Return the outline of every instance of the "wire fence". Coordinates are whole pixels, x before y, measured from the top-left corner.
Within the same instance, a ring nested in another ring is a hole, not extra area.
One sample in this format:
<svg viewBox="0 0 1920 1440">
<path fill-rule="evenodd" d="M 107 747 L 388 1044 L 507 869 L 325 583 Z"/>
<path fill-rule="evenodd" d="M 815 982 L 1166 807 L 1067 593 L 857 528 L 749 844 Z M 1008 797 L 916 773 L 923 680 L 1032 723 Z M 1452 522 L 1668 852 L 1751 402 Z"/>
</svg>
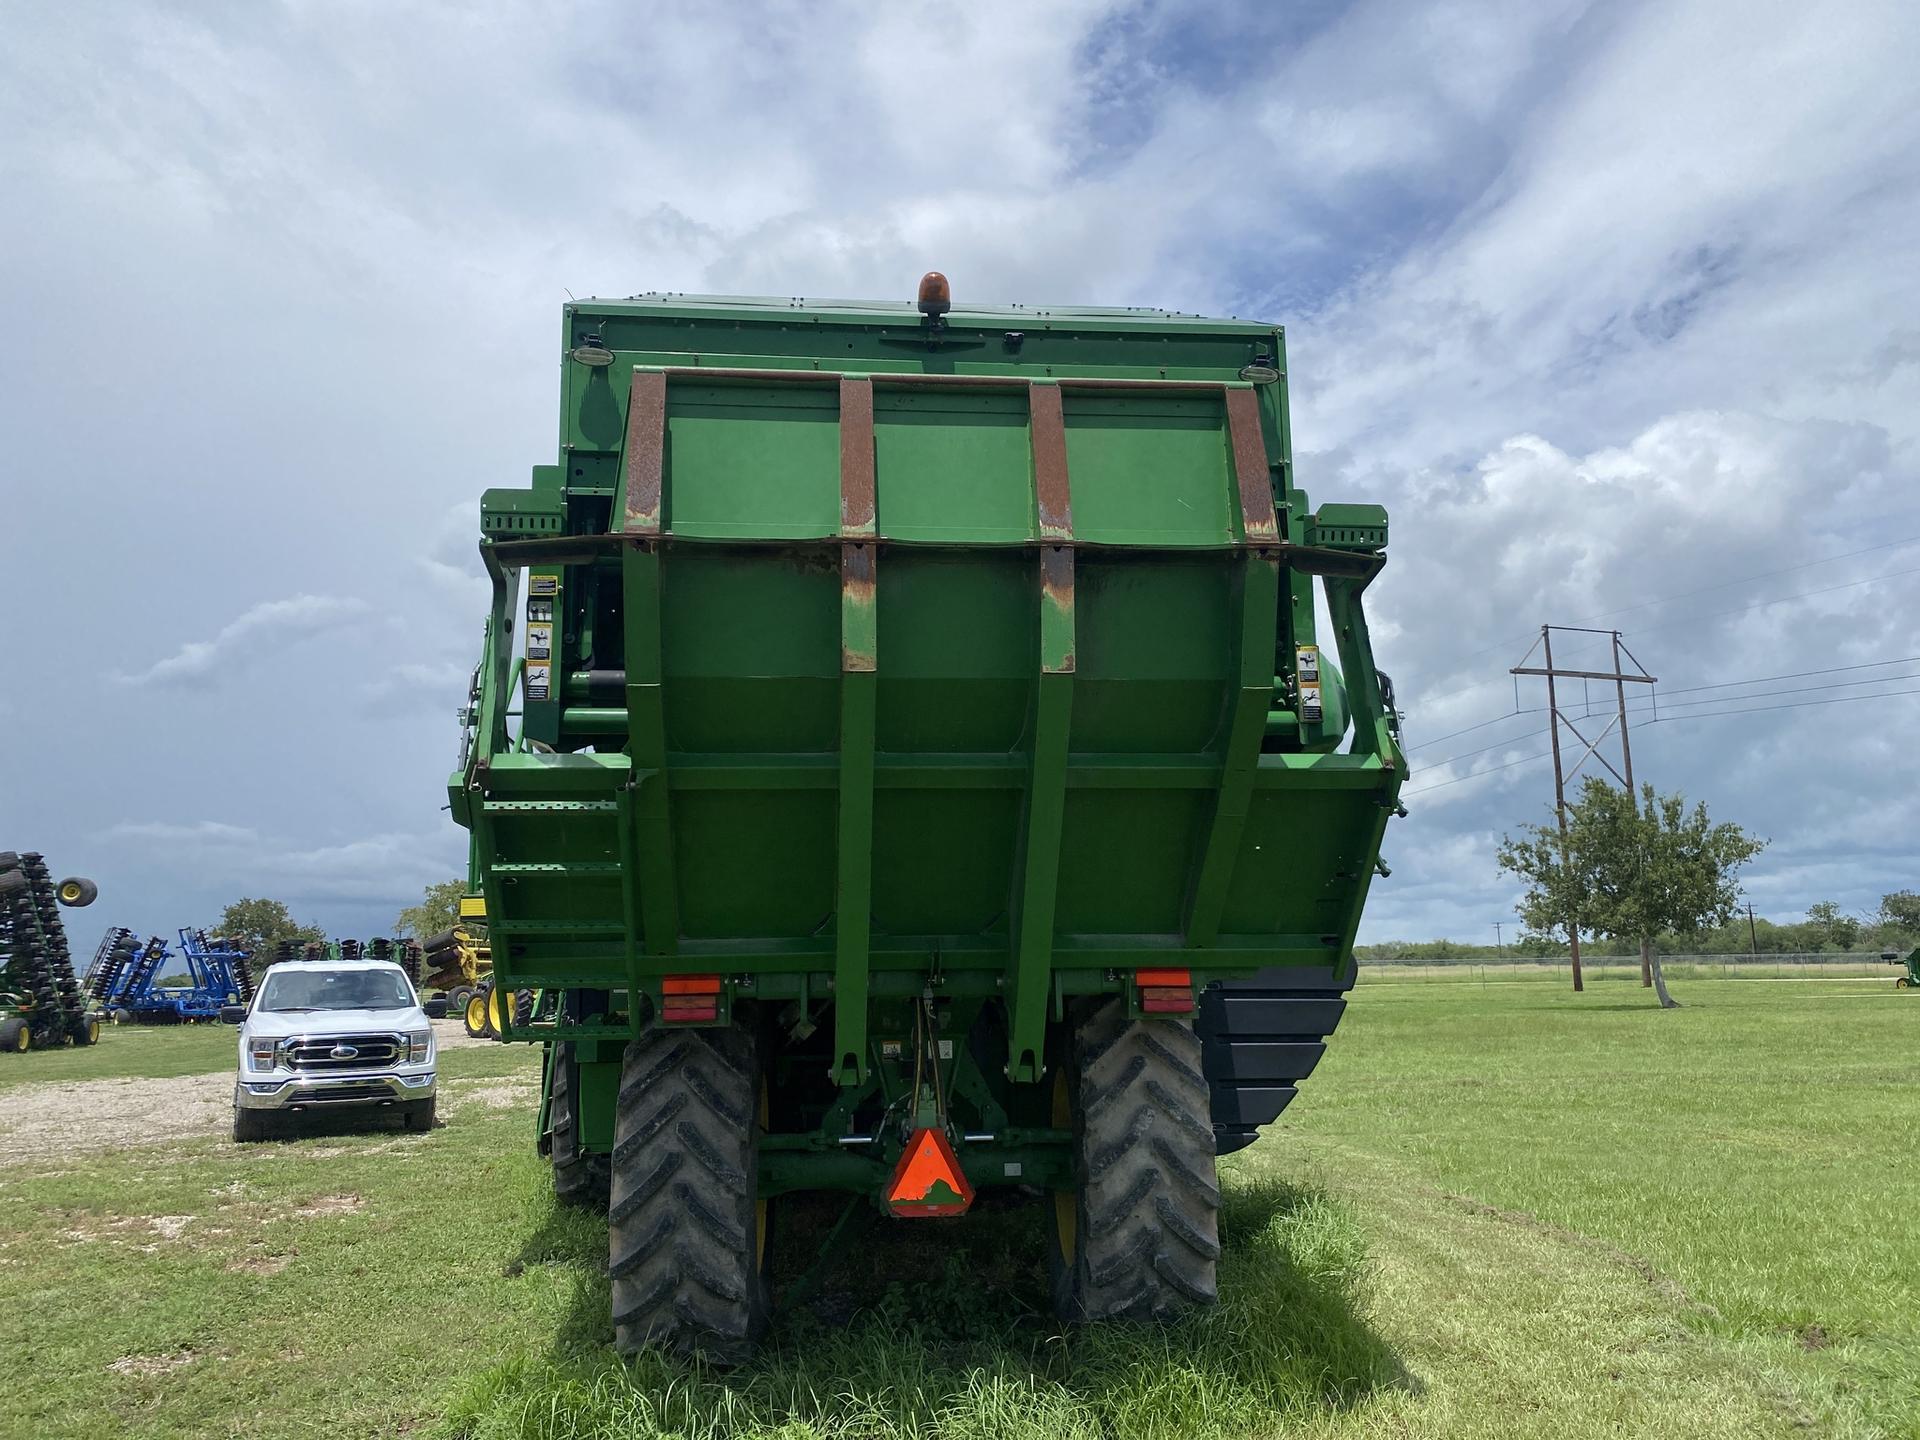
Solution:
<svg viewBox="0 0 1920 1440">
<path fill-rule="evenodd" d="M 1779 980 L 1878 979 L 1890 981 L 1903 971 L 1903 962 L 1890 962 L 1877 951 L 1758 954 L 1661 954 L 1663 972 L 1669 980 L 1705 978 Z M 1570 962 L 1566 956 L 1544 957 L 1515 954 L 1504 957 L 1478 957 L 1443 960 L 1412 958 L 1361 959 L 1360 977 L 1378 982 L 1437 981 L 1501 981 L 1557 976 L 1571 983 Z M 1582 951 L 1582 978 L 1587 984 L 1629 980 L 1638 986 L 1642 974 L 1639 954 L 1600 955 Z"/>
</svg>

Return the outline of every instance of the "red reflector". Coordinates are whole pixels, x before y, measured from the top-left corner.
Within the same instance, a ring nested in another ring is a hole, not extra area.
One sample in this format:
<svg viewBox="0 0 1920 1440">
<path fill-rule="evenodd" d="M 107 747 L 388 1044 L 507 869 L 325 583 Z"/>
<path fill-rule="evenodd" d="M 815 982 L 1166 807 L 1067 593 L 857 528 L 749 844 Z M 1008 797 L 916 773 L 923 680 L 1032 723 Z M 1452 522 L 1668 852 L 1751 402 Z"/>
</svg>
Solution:
<svg viewBox="0 0 1920 1440">
<path fill-rule="evenodd" d="M 662 1008 L 662 1019 L 668 1023 L 706 1022 L 718 1019 L 718 1002 L 711 997 L 666 998 Z"/>
<path fill-rule="evenodd" d="M 1190 989 L 1154 987 L 1140 989 L 1141 1010 L 1150 1013 L 1191 1013 L 1195 1006 Z"/>
<path fill-rule="evenodd" d="M 1160 968 L 1136 970 L 1135 983 L 1142 988 L 1153 987 L 1172 987 L 1191 988 L 1191 978 L 1189 969 Z"/>
<path fill-rule="evenodd" d="M 721 989 L 721 978 L 716 975 L 678 975 L 665 977 L 663 984 L 663 993 L 668 996 L 683 995 L 717 995 Z"/>
<path fill-rule="evenodd" d="M 913 1131 L 883 1194 L 890 1213 L 900 1218 L 913 1218 L 961 1215 L 968 1209 L 975 1194 L 944 1131 L 930 1126 Z"/>
</svg>

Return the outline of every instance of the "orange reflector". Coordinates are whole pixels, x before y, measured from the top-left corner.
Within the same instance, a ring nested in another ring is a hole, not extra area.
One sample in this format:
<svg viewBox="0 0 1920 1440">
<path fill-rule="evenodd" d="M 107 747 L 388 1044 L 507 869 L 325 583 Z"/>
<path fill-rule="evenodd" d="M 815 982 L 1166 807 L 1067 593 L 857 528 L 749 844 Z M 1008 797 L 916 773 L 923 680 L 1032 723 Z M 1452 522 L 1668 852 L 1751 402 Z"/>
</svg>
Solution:
<svg viewBox="0 0 1920 1440">
<path fill-rule="evenodd" d="M 1163 968 L 1159 969 L 1141 969 L 1136 971 L 1135 984 L 1141 987 L 1191 987 L 1190 971 L 1186 969 Z"/>
<path fill-rule="evenodd" d="M 663 992 L 666 996 L 684 995 L 717 995 L 721 989 L 721 978 L 716 975 L 678 975 L 664 977 Z"/>
<path fill-rule="evenodd" d="M 902 1219 L 965 1214 L 975 1195 L 943 1130 L 929 1126 L 913 1131 L 883 1194 L 890 1213 Z"/>
</svg>

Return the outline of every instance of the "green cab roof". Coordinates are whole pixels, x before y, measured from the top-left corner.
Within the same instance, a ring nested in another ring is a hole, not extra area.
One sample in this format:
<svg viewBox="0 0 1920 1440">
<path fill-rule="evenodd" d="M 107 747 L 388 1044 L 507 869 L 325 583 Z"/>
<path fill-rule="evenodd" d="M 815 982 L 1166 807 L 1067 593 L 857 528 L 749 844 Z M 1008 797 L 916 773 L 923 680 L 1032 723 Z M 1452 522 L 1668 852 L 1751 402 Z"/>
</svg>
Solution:
<svg viewBox="0 0 1920 1440">
<path fill-rule="evenodd" d="M 570 311 L 588 314 L 657 314 L 688 318 L 743 318 L 750 316 L 790 321 L 797 313 L 824 323 L 872 324 L 899 321 L 917 324 L 923 320 L 912 300 L 892 302 L 794 296 L 752 297 L 666 292 L 646 292 L 622 298 L 593 297 L 572 302 Z M 1078 330 L 1149 330 L 1159 332 L 1262 335 L 1282 330 L 1280 326 L 1252 320 L 1213 317 L 1152 307 L 1114 307 L 1055 305 L 968 306 L 957 302 L 944 319 L 949 327 L 1009 328 L 1025 325 L 1043 329 L 1058 325 Z"/>
</svg>

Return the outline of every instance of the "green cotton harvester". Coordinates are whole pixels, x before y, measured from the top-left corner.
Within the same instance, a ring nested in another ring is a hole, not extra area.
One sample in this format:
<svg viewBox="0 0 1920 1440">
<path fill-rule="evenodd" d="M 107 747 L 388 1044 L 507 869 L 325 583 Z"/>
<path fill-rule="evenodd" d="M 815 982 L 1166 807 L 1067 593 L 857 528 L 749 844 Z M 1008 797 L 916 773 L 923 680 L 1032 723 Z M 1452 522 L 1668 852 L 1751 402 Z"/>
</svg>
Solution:
<svg viewBox="0 0 1920 1440">
<path fill-rule="evenodd" d="M 839 1191 L 850 1197 L 831 1247 L 867 1216 L 953 1216 L 988 1186 L 1047 1196 L 1055 1303 L 1066 1320 L 1164 1317 L 1215 1298 L 1217 1155 L 1242 1147 L 1293 1098 L 1343 1011 L 1359 917 L 1406 771 L 1388 681 L 1376 670 L 1360 601 L 1384 562 L 1386 514 L 1376 505 L 1311 505 L 1293 477 L 1281 330 L 1146 309 L 954 309 L 936 273 L 911 305 L 650 295 L 564 307 L 559 461 L 483 498 L 481 550 L 493 595 L 452 812 L 470 830 L 498 985 L 540 995 L 499 1037 L 547 1046 L 540 1137 L 562 1197 L 608 1206 L 613 1323 L 621 1350 L 653 1343 L 729 1361 L 748 1354 L 771 1314 L 768 1208 L 793 1191 Z"/>
</svg>

